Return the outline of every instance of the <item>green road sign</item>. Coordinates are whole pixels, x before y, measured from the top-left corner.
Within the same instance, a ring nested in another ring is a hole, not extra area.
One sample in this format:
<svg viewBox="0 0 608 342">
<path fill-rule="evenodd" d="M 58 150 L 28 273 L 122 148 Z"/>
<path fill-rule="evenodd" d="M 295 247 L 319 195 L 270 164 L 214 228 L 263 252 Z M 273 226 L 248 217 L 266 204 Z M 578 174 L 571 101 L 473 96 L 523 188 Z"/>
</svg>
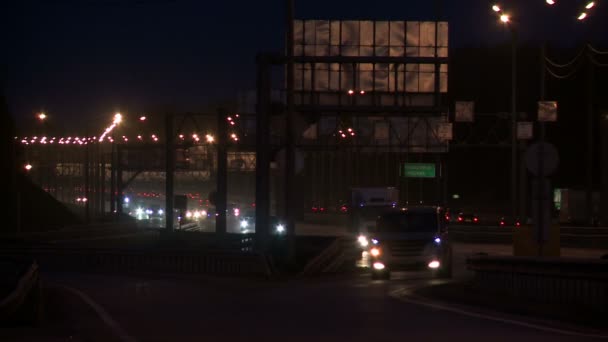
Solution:
<svg viewBox="0 0 608 342">
<path fill-rule="evenodd" d="M 435 178 L 436 172 L 435 164 L 431 163 L 404 163 L 403 167 L 403 171 L 402 176 L 410 178 Z"/>
</svg>

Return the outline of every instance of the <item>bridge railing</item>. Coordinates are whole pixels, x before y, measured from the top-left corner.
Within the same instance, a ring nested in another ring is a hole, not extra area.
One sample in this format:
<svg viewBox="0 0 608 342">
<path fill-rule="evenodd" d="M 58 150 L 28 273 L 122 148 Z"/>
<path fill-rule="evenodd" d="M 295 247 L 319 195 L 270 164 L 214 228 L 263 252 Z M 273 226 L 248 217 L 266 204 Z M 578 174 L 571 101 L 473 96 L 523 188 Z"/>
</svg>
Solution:
<svg viewBox="0 0 608 342">
<path fill-rule="evenodd" d="M 480 288 L 505 293 L 515 297 L 541 301 L 553 304 L 565 305 L 580 309 L 587 309 L 603 313 L 608 313 L 608 260 L 602 259 L 516 257 L 478 255 L 467 258 L 467 268 L 475 272 L 475 282 Z"/>
</svg>

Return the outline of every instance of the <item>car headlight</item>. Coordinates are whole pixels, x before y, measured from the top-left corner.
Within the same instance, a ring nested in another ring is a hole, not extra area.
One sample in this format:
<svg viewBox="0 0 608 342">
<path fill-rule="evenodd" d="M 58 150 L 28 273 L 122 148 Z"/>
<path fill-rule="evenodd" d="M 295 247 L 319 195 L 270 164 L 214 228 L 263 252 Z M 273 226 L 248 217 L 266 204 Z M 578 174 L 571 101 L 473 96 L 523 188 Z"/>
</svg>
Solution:
<svg viewBox="0 0 608 342">
<path fill-rule="evenodd" d="M 380 242 L 376 239 L 372 238 L 372 240 L 371 238 L 372 244 L 376 245 Z"/>
<path fill-rule="evenodd" d="M 277 234 L 278 233 L 283 233 L 285 230 L 285 228 L 283 224 L 278 224 L 276 227 Z"/>
<path fill-rule="evenodd" d="M 358 237 L 358 241 L 361 247 L 367 247 L 369 244 L 369 242 L 366 236 L 361 235 L 361 236 Z"/>
<path fill-rule="evenodd" d="M 441 244 L 441 240 L 442 241 L 440 237 L 436 237 L 434 240 L 434 243 L 438 245 Z"/>
<path fill-rule="evenodd" d="M 428 263 L 428 267 L 432 269 L 436 269 L 440 267 L 440 262 L 437 260 L 432 260 L 432 261 Z"/>
<path fill-rule="evenodd" d="M 159 209 L 157 213 L 159 214 L 157 215 L 163 215 L 164 213 L 165 212 L 161 209 Z"/>
<path fill-rule="evenodd" d="M 370 253 L 373 257 L 377 257 L 381 254 L 381 250 L 379 248 L 375 247 L 370 250 Z"/>
<path fill-rule="evenodd" d="M 189 211 L 186 212 L 186 217 L 189 218 L 191 218 L 193 215 L 193 213 Z"/>
<path fill-rule="evenodd" d="M 242 220 L 240 223 L 240 227 L 243 228 L 247 228 L 249 225 L 247 221 L 246 220 Z"/>
</svg>

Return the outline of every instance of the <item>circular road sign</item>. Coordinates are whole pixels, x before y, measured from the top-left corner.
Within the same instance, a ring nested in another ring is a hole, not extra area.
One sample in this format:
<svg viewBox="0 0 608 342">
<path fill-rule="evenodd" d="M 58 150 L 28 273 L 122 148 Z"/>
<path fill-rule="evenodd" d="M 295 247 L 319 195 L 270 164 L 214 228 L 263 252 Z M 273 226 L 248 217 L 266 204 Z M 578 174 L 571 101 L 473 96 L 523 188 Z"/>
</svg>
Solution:
<svg viewBox="0 0 608 342">
<path fill-rule="evenodd" d="M 536 176 L 548 176 L 554 173 L 559 163 L 559 158 L 557 150 L 553 144 L 542 142 L 544 143 L 536 143 L 531 145 L 526 151 L 526 166 L 529 171 Z M 541 175 L 540 168 L 541 160 L 542 162 L 542 173 Z"/>
</svg>

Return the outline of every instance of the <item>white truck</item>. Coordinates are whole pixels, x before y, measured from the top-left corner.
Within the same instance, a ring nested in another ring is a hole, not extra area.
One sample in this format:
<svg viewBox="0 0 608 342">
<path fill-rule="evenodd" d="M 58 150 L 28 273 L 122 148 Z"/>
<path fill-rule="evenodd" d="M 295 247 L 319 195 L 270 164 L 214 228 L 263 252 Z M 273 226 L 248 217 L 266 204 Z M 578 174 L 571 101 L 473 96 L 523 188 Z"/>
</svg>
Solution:
<svg viewBox="0 0 608 342">
<path fill-rule="evenodd" d="M 559 210 L 559 222 L 563 224 L 588 224 L 592 219 L 595 220 L 599 217 L 600 200 L 600 196 L 599 192 L 595 191 L 592 192 L 592 206 L 591 210 L 592 216 L 590 219 L 588 216 L 586 198 L 586 193 L 584 190 L 570 189 L 556 189 L 554 193 L 554 203 L 557 210 Z"/>
<path fill-rule="evenodd" d="M 362 187 L 351 189 L 351 206 L 349 220 L 349 226 L 351 233 L 359 235 L 368 233 L 376 224 L 377 218 L 383 213 L 397 207 L 399 198 L 398 189 L 391 187 Z"/>
</svg>

